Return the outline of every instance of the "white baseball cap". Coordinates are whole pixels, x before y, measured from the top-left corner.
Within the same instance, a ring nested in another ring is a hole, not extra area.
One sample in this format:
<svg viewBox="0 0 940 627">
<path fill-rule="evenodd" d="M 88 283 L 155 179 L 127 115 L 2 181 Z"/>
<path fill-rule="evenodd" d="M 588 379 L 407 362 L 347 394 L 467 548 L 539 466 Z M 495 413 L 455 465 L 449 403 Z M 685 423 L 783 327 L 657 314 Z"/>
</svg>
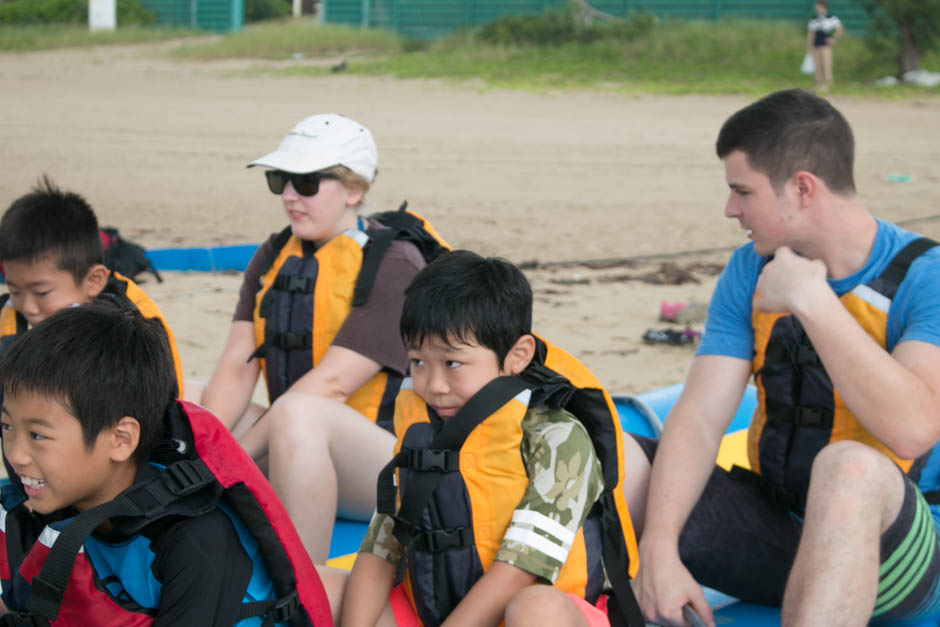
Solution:
<svg viewBox="0 0 940 627">
<path fill-rule="evenodd" d="M 305 119 L 298 123 L 279 144 L 276 150 L 249 163 L 247 167 L 264 166 L 291 173 L 301 174 L 313 172 L 341 164 L 372 182 L 377 164 L 377 148 L 372 135 L 368 129 L 351 119 L 337 114 L 319 114 Z"/>
</svg>

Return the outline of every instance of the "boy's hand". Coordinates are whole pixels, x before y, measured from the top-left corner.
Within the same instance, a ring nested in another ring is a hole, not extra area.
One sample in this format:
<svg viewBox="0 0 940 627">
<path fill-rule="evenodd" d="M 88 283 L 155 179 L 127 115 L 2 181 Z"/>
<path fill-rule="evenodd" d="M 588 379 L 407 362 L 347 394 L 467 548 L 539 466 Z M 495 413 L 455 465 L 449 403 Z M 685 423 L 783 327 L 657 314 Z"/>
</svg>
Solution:
<svg viewBox="0 0 940 627">
<path fill-rule="evenodd" d="M 774 258 L 764 266 L 757 284 L 754 304 L 756 309 L 763 312 L 797 314 L 813 299 L 820 289 L 830 290 L 826 281 L 827 269 L 822 260 L 812 260 L 799 256 L 786 246 L 782 246 L 775 251 Z"/>
</svg>

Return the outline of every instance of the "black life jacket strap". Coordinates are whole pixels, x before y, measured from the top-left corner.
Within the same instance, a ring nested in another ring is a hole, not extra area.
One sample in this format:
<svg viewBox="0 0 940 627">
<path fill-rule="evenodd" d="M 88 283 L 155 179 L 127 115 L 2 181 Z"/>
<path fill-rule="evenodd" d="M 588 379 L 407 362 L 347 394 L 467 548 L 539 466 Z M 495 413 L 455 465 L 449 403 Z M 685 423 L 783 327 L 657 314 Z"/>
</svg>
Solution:
<svg viewBox="0 0 940 627">
<path fill-rule="evenodd" d="M 530 385 L 517 376 L 502 376 L 491 381 L 476 394 L 450 419 L 445 421 L 427 448 L 434 450 L 448 450 L 458 453 L 466 439 L 478 425 Z M 440 470 L 432 470 L 424 472 L 415 473 L 410 477 L 407 490 L 403 492 L 399 511 L 395 518 L 394 535 L 403 547 L 409 547 L 416 526 L 435 491 L 447 472 Z M 380 473 L 379 495 L 383 492 L 382 480 L 388 481 L 393 478 L 394 467 L 389 465 Z M 400 453 L 396 458 L 400 464 L 403 458 Z"/>
<path fill-rule="evenodd" d="M 923 492 L 922 494 L 926 501 L 930 505 L 940 505 L 940 490 L 933 490 L 931 491 Z"/>
<path fill-rule="evenodd" d="M 271 347 L 275 347 L 284 350 L 309 350 L 312 346 L 312 333 L 274 332 L 267 332 L 265 336 L 265 340 L 256 348 L 246 361 L 247 363 L 256 358 L 264 358 Z"/>
<path fill-rule="evenodd" d="M 271 250 L 269 255 L 261 265 L 259 273 L 259 276 L 263 276 L 271 267 L 281 251 L 289 240 L 292 234 L 292 230 L 290 226 L 283 229 L 275 238 L 272 244 Z"/>
<path fill-rule="evenodd" d="M 760 475 L 749 469 L 734 464 L 728 473 L 730 478 L 740 483 L 756 489 L 772 502 L 794 512 L 800 512 L 805 509 L 807 490 L 789 489 L 768 481 Z"/>
<path fill-rule="evenodd" d="M 899 286 L 903 281 L 913 261 L 926 251 L 938 245 L 938 242 L 925 237 L 921 237 L 911 241 L 897 253 L 882 272 L 870 285 L 874 289 L 888 298 L 893 299 Z"/>
<path fill-rule="evenodd" d="M 142 522 L 141 527 L 166 513 L 170 505 L 217 482 L 202 460 L 197 459 L 178 462 L 164 469 L 159 476 L 150 481 L 136 485 L 122 493 L 113 500 L 78 514 L 61 532 L 50 550 L 39 574 L 33 578 L 26 606 L 27 612 L 36 614 L 54 621 L 58 615 L 78 551 L 91 533 L 104 522 L 118 516 L 139 518 Z M 209 504 L 214 508 L 222 489 L 220 485 L 210 503 L 205 503 L 194 515 L 201 514 Z"/>
<path fill-rule="evenodd" d="M 0 617 L 0 627 L 48 627 L 50 623 L 47 619 L 28 612 L 8 612 Z"/>
<path fill-rule="evenodd" d="M 312 277 L 300 275 L 294 275 L 278 274 L 273 282 L 271 289 L 289 292 L 313 294 L 316 283 L 316 279 Z M 268 317 L 263 314 L 262 317 Z"/>
<path fill-rule="evenodd" d="M 363 252 L 362 264 L 355 283 L 352 302 L 353 307 L 364 305 L 367 302 L 376 278 L 379 267 L 384 256 L 392 242 L 398 237 L 398 230 L 390 228 L 388 229 L 368 230 L 370 240 Z"/>
<path fill-rule="evenodd" d="M 242 620 L 255 617 L 264 617 L 262 627 L 268 627 L 278 623 L 287 622 L 296 615 L 300 607 L 297 591 L 295 590 L 288 595 L 279 599 L 260 601 L 242 604 L 237 615 L 236 623 Z"/>
<path fill-rule="evenodd" d="M 612 587 L 612 597 L 616 602 L 613 608 L 609 607 L 608 616 L 612 627 L 645 627 L 646 623 L 629 580 L 628 571 L 630 562 L 616 505 L 613 495 L 609 491 L 601 496 L 599 503 L 601 507 L 602 556 L 608 578 Z"/>
<path fill-rule="evenodd" d="M 429 531 L 419 532 L 414 535 L 412 541 L 412 549 L 428 552 L 441 552 L 456 548 L 470 547 L 475 545 L 474 536 L 472 527 L 461 526 L 451 529 L 440 529 Z"/>
</svg>

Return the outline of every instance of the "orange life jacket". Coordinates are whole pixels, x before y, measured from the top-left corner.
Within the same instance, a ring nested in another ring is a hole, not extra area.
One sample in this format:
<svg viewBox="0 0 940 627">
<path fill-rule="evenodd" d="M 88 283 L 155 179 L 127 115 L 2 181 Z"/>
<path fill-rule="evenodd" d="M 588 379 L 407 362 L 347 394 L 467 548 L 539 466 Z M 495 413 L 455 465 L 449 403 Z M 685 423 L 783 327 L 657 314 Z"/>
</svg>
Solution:
<svg viewBox="0 0 940 627">
<path fill-rule="evenodd" d="M 99 296 L 106 295 L 116 298 L 120 301 L 133 306 L 146 318 L 158 318 L 166 331 L 176 373 L 179 393 L 182 396 L 183 386 L 183 378 L 180 359 L 172 330 L 158 307 L 142 289 L 132 280 L 112 270 L 106 284 Z M 21 334 L 27 332 L 28 324 L 25 318 L 13 308 L 9 300 L 9 294 L 5 294 L 0 297 L 0 356 L 4 353 L 12 342 Z"/>
<path fill-rule="evenodd" d="M 801 324 L 792 315 L 763 313 L 753 310 L 752 317 L 755 352 L 752 367 L 758 394 L 758 403 L 748 432 L 748 456 L 752 470 L 797 506 L 804 503 L 813 459 L 822 448 L 831 442 L 846 440 L 862 442 L 884 453 L 916 481 L 923 460 L 901 459 L 858 422 L 835 388 Z M 913 241 L 899 252 L 875 280 L 855 287 L 840 297 L 841 303 L 878 346 L 886 347 L 887 318 L 891 302 L 911 263 L 922 253 L 937 243 L 922 238 Z"/>
<path fill-rule="evenodd" d="M 296 381 L 321 361 L 353 307 L 364 304 L 367 300 L 384 253 L 393 240 L 411 241 L 428 261 L 449 247 L 422 217 L 404 210 L 404 206 L 398 211 L 373 215 L 369 218 L 389 227 L 384 229 L 349 230 L 337 235 L 318 248 L 292 234 L 289 226 L 274 239 L 271 256 L 261 271 L 261 289 L 257 292 L 253 319 L 257 349 L 253 356 L 258 357 L 265 377 L 270 402 L 274 401 Z M 402 377 L 381 370 L 347 398 L 347 404 L 381 426 L 390 429 L 395 397 Z"/>
<path fill-rule="evenodd" d="M 451 418 L 443 423 L 413 390 L 402 387 L 396 404 L 395 432 L 398 436 L 393 461 L 380 473 L 377 511 L 394 515 L 396 537 L 404 548 L 405 589 L 424 625 L 434 625 L 443 621 L 494 561 L 515 510 L 530 482 L 519 450 L 523 438 L 522 421 L 531 406 L 563 407 L 583 422 L 601 463 L 605 488 L 583 526 L 579 529 L 554 586 L 594 602 L 603 589 L 605 571 L 620 608 L 638 625 L 644 625 L 628 582 L 638 568 L 637 545 L 623 493 L 623 452 L 619 418 L 611 399 L 593 375 L 570 354 L 537 338 L 537 356 L 520 377 L 501 377 L 488 384 Z"/>
</svg>

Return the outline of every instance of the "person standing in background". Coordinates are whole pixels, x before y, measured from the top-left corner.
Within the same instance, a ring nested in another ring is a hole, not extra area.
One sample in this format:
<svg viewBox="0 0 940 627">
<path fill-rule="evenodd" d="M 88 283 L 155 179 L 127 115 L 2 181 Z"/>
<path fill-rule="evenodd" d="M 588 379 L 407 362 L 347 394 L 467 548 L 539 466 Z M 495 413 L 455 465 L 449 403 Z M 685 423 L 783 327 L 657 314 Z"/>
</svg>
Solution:
<svg viewBox="0 0 940 627">
<path fill-rule="evenodd" d="M 822 92 L 827 92 L 833 81 L 833 48 L 835 41 L 842 36 L 844 29 L 838 17 L 828 12 L 827 0 L 818 0 L 815 4 L 815 14 L 808 24 L 807 51 L 811 53 L 814 61 L 816 90 Z"/>
</svg>

